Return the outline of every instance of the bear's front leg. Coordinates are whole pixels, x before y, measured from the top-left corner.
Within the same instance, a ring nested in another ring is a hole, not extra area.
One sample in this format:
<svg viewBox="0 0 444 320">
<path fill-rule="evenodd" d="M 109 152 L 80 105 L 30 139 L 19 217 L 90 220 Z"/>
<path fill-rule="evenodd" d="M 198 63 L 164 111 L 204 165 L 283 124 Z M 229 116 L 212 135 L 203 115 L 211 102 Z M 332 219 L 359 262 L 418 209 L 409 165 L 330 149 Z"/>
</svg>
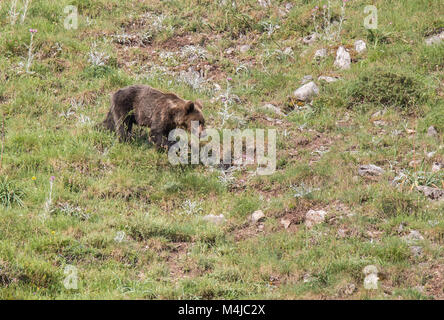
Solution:
<svg viewBox="0 0 444 320">
<path fill-rule="evenodd" d="M 162 132 L 161 131 L 151 130 L 150 134 L 150 138 L 151 142 L 155 144 L 157 148 L 162 149 L 160 148 L 168 150 L 169 144 L 167 136 Z"/>
</svg>

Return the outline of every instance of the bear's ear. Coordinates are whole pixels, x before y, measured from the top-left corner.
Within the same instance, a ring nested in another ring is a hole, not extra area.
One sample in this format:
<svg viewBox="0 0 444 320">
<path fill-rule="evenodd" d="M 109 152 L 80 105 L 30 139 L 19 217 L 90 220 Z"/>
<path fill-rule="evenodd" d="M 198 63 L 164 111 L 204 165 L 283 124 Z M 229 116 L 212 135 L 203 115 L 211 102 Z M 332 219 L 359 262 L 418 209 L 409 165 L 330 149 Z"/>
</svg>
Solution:
<svg viewBox="0 0 444 320">
<path fill-rule="evenodd" d="M 197 99 L 195 102 L 195 103 L 202 111 L 203 107 L 203 106 L 200 100 Z"/>
<path fill-rule="evenodd" d="M 194 111 L 195 105 L 194 107 L 194 102 L 190 101 L 186 103 L 185 108 L 186 113 L 188 114 Z"/>
</svg>

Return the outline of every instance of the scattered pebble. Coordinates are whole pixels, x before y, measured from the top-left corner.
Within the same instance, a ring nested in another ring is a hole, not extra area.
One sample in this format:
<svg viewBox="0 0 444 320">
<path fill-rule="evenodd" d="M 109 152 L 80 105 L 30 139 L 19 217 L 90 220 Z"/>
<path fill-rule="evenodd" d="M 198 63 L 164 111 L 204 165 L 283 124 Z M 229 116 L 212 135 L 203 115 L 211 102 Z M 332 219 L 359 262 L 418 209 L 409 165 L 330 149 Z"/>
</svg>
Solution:
<svg viewBox="0 0 444 320">
<path fill-rule="evenodd" d="M 328 54 L 327 49 L 323 48 L 321 49 L 320 49 L 315 52 L 314 59 L 317 60 L 321 60 L 323 58 L 327 57 Z"/>
<path fill-rule="evenodd" d="M 324 222 L 325 221 L 326 211 L 322 210 L 310 210 L 306 213 L 305 220 L 305 224 L 308 228 L 312 228 L 313 226 Z"/>
<path fill-rule="evenodd" d="M 434 126 L 430 126 L 427 131 L 427 136 L 433 137 L 437 136 L 438 133 Z"/>
<path fill-rule="evenodd" d="M 423 251 L 422 247 L 420 246 L 411 246 L 409 247 L 411 252 L 413 256 L 418 257 L 422 255 Z"/>
<path fill-rule="evenodd" d="M 372 114 L 371 118 L 377 118 L 383 116 L 386 112 L 386 110 L 384 109 L 382 110 L 380 110 Z"/>
<path fill-rule="evenodd" d="M 346 238 L 347 234 L 346 230 L 344 229 L 339 229 L 337 233 L 340 238 Z"/>
<path fill-rule="evenodd" d="M 314 43 L 317 40 L 319 36 L 317 33 L 313 33 L 313 34 L 307 36 L 302 39 L 303 43 L 306 44 L 310 45 Z"/>
<path fill-rule="evenodd" d="M 272 104 L 268 103 L 263 106 L 264 109 L 267 109 L 274 112 L 279 115 L 284 116 L 286 115 L 279 109 L 279 108 Z"/>
<path fill-rule="evenodd" d="M 386 126 L 387 124 L 387 122 L 382 120 L 376 120 L 372 122 L 374 123 L 373 124 L 380 126 Z"/>
<path fill-rule="evenodd" d="M 439 44 L 444 40 L 444 31 L 441 32 L 441 33 L 434 35 L 431 36 L 425 39 L 425 43 L 430 46 L 430 45 Z"/>
<path fill-rule="evenodd" d="M 283 52 L 285 55 L 293 55 L 293 49 L 290 47 L 286 47 Z"/>
<path fill-rule="evenodd" d="M 355 284 L 351 283 L 348 284 L 340 290 L 343 296 L 349 296 L 353 294 L 356 290 L 357 289 Z"/>
<path fill-rule="evenodd" d="M 433 158 L 436 153 L 436 151 L 431 151 L 433 152 L 428 152 L 426 155 L 427 158 L 429 159 Z"/>
<path fill-rule="evenodd" d="M 291 224 L 291 220 L 282 218 L 280 221 L 280 222 L 284 227 L 285 229 L 289 229 L 288 228 Z"/>
<path fill-rule="evenodd" d="M 424 195 L 432 200 L 439 200 L 444 199 L 444 189 L 436 188 L 425 186 L 416 186 L 417 190 L 423 193 L 424 193 Z"/>
<path fill-rule="evenodd" d="M 409 166 L 413 168 L 414 168 L 420 165 L 421 164 L 421 160 L 413 160 L 409 162 Z"/>
<path fill-rule="evenodd" d="M 262 210 L 258 210 L 254 212 L 253 212 L 249 218 L 249 221 L 253 223 L 256 223 L 265 218 L 265 216 Z"/>
<path fill-rule="evenodd" d="M 437 172 L 444 168 L 444 164 L 443 163 L 435 162 L 434 162 L 431 169 L 432 172 Z"/>
<path fill-rule="evenodd" d="M 224 223 L 226 220 L 223 214 L 217 215 L 210 214 L 205 216 L 202 219 L 205 221 L 218 225 Z"/>
<path fill-rule="evenodd" d="M 358 170 L 358 174 L 361 176 L 380 176 L 380 175 L 385 173 L 384 169 L 372 164 L 368 164 L 370 165 L 364 165 L 360 166 Z"/>
<path fill-rule="evenodd" d="M 311 101 L 313 97 L 319 94 L 319 89 L 316 84 L 312 81 L 311 81 L 294 91 L 294 95 L 298 100 L 303 101 Z"/>
<path fill-rule="evenodd" d="M 313 81 L 313 76 L 311 75 L 307 75 L 303 77 L 301 81 L 301 84 L 305 84 L 309 82 Z"/>
<path fill-rule="evenodd" d="M 339 80 L 339 78 L 326 76 L 319 76 L 318 79 L 320 81 L 327 81 L 325 82 L 330 83 L 335 82 Z"/>
<path fill-rule="evenodd" d="M 340 46 L 337 51 L 336 55 L 336 59 L 333 65 L 341 69 L 349 69 L 351 64 L 351 59 L 350 55 L 347 51 L 343 46 Z"/>
<path fill-rule="evenodd" d="M 355 49 L 358 53 L 362 53 L 366 51 L 366 43 L 362 40 L 358 40 L 353 44 L 355 45 Z"/>
<path fill-rule="evenodd" d="M 408 242 L 412 242 L 424 240 L 424 237 L 416 230 L 411 230 L 409 234 L 406 236 L 402 238 Z"/>
<path fill-rule="evenodd" d="M 239 50 L 241 53 L 245 53 L 249 51 L 251 48 L 251 46 L 247 44 L 240 46 Z"/>
</svg>

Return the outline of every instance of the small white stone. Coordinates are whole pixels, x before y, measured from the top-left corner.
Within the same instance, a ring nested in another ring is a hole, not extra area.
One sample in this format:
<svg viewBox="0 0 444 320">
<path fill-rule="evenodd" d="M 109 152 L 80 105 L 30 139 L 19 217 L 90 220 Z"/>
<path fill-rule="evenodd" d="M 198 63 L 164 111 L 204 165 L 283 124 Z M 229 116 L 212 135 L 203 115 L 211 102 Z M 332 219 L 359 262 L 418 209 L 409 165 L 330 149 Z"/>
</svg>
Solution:
<svg viewBox="0 0 444 320">
<path fill-rule="evenodd" d="M 292 55 L 293 53 L 293 49 L 290 47 L 286 47 L 283 52 L 284 54 L 288 55 Z"/>
<path fill-rule="evenodd" d="M 217 215 L 210 214 L 205 216 L 202 219 L 205 221 L 218 225 L 224 223 L 226 220 L 223 214 Z"/>
<path fill-rule="evenodd" d="M 256 223 L 265 218 L 265 215 L 262 210 L 258 210 L 254 212 L 253 212 L 249 218 L 250 222 Z"/>
<path fill-rule="evenodd" d="M 444 166 L 444 165 L 438 162 L 435 162 L 432 166 L 431 171 L 433 172 L 437 172 L 441 170 Z"/>
<path fill-rule="evenodd" d="M 373 114 L 372 114 L 371 118 L 377 118 L 383 116 L 386 112 L 385 108 L 384 110 L 380 110 L 376 112 Z"/>
<path fill-rule="evenodd" d="M 335 82 L 339 80 L 339 78 L 326 76 L 319 76 L 318 79 L 320 81 L 327 81 L 325 82 L 330 83 Z"/>
<path fill-rule="evenodd" d="M 341 69 L 349 69 L 351 64 L 351 59 L 350 55 L 347 51 L 343 46 L 340 46 L 337 51 L 336 55 L 336 59 L 333 65 Z"/>
<path fill-rule="evenodd" d="M 372 273 L 372 274 L 367 275 L 364 280 L 364 288 L 368 290 L 377 290 L 378 288 L 378 282 L 379 278 L 378 278 L 377 274 Z"/>
<path fill-rule="evenodd" d="M 421 164 L 421 160 L 413 160 L 409 162 L 409 167 L 414 167 L 412 168 L 419 166 Z"/>
<path fill-rule="evenodd" d="M 306 75 L 302 78 L 301 83 L 301 84 L 305 84 L 312 81 L 313 80 L 313 76 L 311 75 Z"/>
<path fill-rule="evenodd" d="M 411 230 L 409 234 L 404 238 L 409 241 L 417 241 L 424 240 L 424 238 L 419 232 L 415 230 Z"/>
<path fill-rule="evenodd" d="M 245 53 L 249 51 L 251 47 L 251 46 L 247 44 L 240 46 L 239 50 L 241 53 Z"/>
<path fill-rule="evenodd" d="M 231 47 L 227 49 L 226 48 L 225 52 L 227 55 L 231 55 L 234 51 L 235 49 Z"/>
<path fill-rule="evenodd" d="M 294 91 L 294 95 L 298 100 L 303 101 L 311 101 L 313 97 L 319 94 L 319 89 L 316 84 L 312 81 L 311 81 Z"/>
<path fill-rule="evenodd" d="M 411 246 L 409 247 L 411 252 L 413 256 L 417 257 L 422 255 L 423 251 L 422 247 L 420 246 Z"/>
<path fill-rule="evenodd" d="M 441 32 L 441 33 L 431 36 L 425 39 L 425 43 L 430 46 L 431 45 L 438 44 L 442 42 L 443 39 L 444 41 L 444 31 Z"/>
<path fill-rule="evenodd" d="M 319 60 L 323 58 L 327 57 L 328 53 L 327 54 L 327 49 L 323 48 L 318 50 L 315 52 L 314 58 L 315 60 Z"/>
<path fill-rule="evenodd" d="M 362 53 L 362 52 L 366 51 L 366 43 L 362 40 L 358 40 L 353 44 L 355 45 L 355 49 L 358 53 Z"/>
<path fill-rule="evenodd" d="M 371 164 L 367 165 L 364 165 L 360 166 L 358 170 L 358 174 L 361 176 L 378 176 L 384 173 L 385 171 L 381 168 L 375 165 Z"/>
<path fill-rule="evenodd" d="M 318 39 L 319 35 L 316 33 L 314 33 L 310 35 L 303 38 L 302 41 L 306 44 L 310 45 L 312 44 Z"/>
<path fill-rule="evenodd" d="M 373 274 L 377 274 L 378 272 L 378 270 L 376 266 L 374 265 L 368 265 L 363 269 L 363 273 L 366 275 Z"/>
<path fill-rule="evenodd" d="M 428 152 L 426 155 L 428 159 L 429 159 L 433 158 L 436 153 L 436 151 L 431 151 L 433 152 Z"/>
<path fill-rule="evenodd" d="M 427 135 L 431 137 L 433 137 L 437 135 L 438 133 L 434 126 L 430 126 L 427 131 Z"/>
<path fill-rule="evenodd" d="M 292 220 L 282 218 L 280 221 L 280 223 L 285 227 L 283 228 L 288 229 L 289 225 L 290 227 L 291 221 Z"/>
<path fill-rule="evenodd" d="M 310 210 L 306 213 L 305 220 L 305 224 L 308 228 L 312 228 L 314 225 L 319 224 L 325 221 L 326 211 L 322 210 Z"/>
<path fill-rule="evenodd" d="M 272 104 L 268 103 L 264 105 L 263 108 L 267 109 L 274 112 L 279 115 L 284 116 L 286 115 L 277 107 Z"/>
</svg>

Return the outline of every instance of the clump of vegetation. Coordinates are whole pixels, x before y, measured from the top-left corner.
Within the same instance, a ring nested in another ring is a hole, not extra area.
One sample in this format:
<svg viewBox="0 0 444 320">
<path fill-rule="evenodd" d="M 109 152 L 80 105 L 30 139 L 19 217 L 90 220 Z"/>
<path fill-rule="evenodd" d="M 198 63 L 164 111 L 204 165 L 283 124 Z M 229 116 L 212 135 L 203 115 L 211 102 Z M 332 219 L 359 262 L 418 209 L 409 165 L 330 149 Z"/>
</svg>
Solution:
<svg viewBox="0 0 444 320">
<path fill-rule="evenodd" d="M 0 180 L 0 202 L 3 206 L 8 208 L 17 205 L 21 207 L 25 206 L 22 200 L 24 196 L 24 191 L 13 182 L 6 177 L 2 177 Z"/>
<path fill-rule="evenodd" d="M 353 108 L 362 105 L 381 105 L 387 108 L 394 108 L 411 113 L 417 110 L 421 104 L 426 101 L 427 95 L 424 85 L 419 81 L 413 77 L 408 75 L 378 69 L 373 71 L 363 73 L 352 85 L 348 94 L 349 98 L 349 107 Z"/>
</svg>

